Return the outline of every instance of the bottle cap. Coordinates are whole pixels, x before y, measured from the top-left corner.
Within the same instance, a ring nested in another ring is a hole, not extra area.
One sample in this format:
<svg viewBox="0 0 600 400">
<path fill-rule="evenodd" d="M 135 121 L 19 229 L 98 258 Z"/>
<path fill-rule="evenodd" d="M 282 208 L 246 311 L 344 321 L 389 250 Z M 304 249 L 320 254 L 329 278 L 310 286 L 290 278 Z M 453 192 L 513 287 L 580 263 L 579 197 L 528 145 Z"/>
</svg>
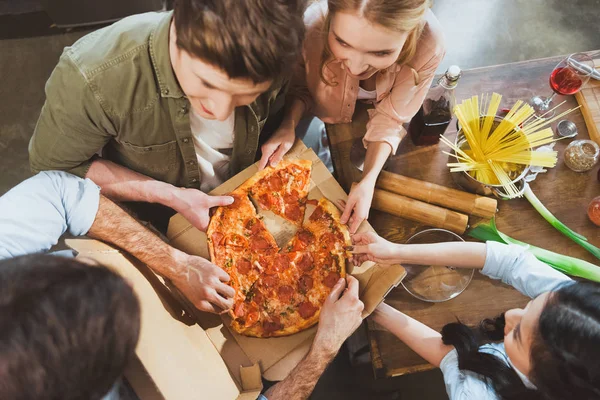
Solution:
<svg viewBox="0 0 600 400">
<path fill-rule="evenodd" d="M 461 71 L 460 67 L 456 65 L 451 65 L 448 69 L 445 75 L 448 79 L 453 81 L 459 79 L 461 75 Z"/>
</svg>

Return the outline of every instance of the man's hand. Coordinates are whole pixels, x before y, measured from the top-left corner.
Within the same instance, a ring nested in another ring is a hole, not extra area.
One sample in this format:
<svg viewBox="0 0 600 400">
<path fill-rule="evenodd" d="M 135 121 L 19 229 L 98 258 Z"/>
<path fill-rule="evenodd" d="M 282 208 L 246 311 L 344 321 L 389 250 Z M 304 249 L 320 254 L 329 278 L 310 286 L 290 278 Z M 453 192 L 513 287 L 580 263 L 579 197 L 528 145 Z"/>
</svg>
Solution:
<svg viewBox="0 0 600 400">
<path fill-rule="evenodd" d="M 174 259 L 176 263 L 173 267 L 179 272 L 172 280 L 175 285 L 190 302 L 199 310 L 214 313 L 221 313 L 230 309 L 233 305 L 233 298 L 235 294 L 235 290 L 226 284 L 230 279 L 228 274 L 220 268 L 201 257 L 189 255 L 176 250 L 176 256 Z"/>
<path fill-rule="evenodd" d="M 281 161 L 283 157 L 291 148 L 295 140 L 295 131 L 293 127 L 283 124 L 261 147 L 262 155 L 259 165 L 259 170 L 263 170 L 267 165 L 276 166 Z"/>
<path fill-rule="evenodd" d="M 339 221 L 343 224 L 348 224 L 350 233 L 353 234 L 357 231 L 361 223 L 367 219 L 368 217 L 374 192 L 374 184 L 369 181 L 365 181 L 363 180 L 353 187 L 351 190 L 347 201 L 342 203 L 344 210 Z"/>
<path fill-rule="evenodd" d="M 321 311 L 317 333 L 313 345 L 313 350 L 322 352 L 333 355 L 338 352 L 341 346 L 344 342 L 358 327 L 362 323 L 362 318 L 361 314 L 364 308 L 364 304 L 358 298 L 359 288 L 358 281 L 353 277 L 347 274 L 346 281 L 342 278 L 338 281 L 325 301 Z"/>
<path fill-rule="evenodd" d="M 393 264 L 399 262 L 399 249 L 403 246 L 388 241 L 378 235 L 374 232 L 366 232 L 353 235 L 352 237 L 353 245 L 350 250 L 352 254 L 352 261 L 355 265 L 359 265 L 366 261 L 371 261 L 382 264 Z"/>
<path fill-rule="evenodd" d="M 210 196 L 196 189 L 177 188 L 174 193 L 174 198 L 170 206 L 175 210 L 186 218 L 193 226 L 202 231 L 206 231 L 210 220 L 209 210 L 214 207 L 231 205 L 234 200 L 232 196 Z"/>
</svg>

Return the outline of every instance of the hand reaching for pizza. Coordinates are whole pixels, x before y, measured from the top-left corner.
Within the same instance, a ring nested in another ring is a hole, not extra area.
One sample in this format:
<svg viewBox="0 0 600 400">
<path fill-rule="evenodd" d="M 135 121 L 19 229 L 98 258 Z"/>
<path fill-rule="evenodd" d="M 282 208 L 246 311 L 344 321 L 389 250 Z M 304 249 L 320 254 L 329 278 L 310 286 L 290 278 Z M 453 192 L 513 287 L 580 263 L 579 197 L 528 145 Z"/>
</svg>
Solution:
<svg viewBox="0 0 600 400">
<path fill-rule="evenodd" d="M 194 256 L 180 252 L 176 259 L 177 265 L 172 266 L 178 270 L 177 276 L 172 280 L 175 285 L 190 302 L 197 308 L 202 311 L 214 313 L 221 313 L 230 309 L 233 305 L 233 298 L 235 294 L 235 290 L 226 284 L 230 279 L 229 275 L 223 270 L 202 257 Z"/>
<path fill-rule="evenodd" d="M 264 169 L 267 165 L 276 166 L 281 161 L 283 157 L 291 148 L 295 140 L 295 131 L 293 127 L 285 126 L 283 122 L 282 125 L 261 147 L 262 155 L 259 165 L 259 171 Z"/>
<path fill-rule="evenodd" d="M 334 287 L 324 303 L 321 311 L 317 333 L 313 344 L 313 348 L 324 352 L 328 354 L 333 354 L 337 353 L 344 342 L 358 327 L 362 321 L 362 313 L 364 305 L 358 296 L 359 290 L 359 286 L 358 281 L 353 276 L 347 275 L 346 280 L 341 278 Z"/>
<path fill-rule="evenodd" d="M 340 222 L 344 224 L 348 224 L 350 233 L 353 234 L 357 231 L 361 223 L 367 219 L 368 217 L 374 192 L 374 185 L 371 183 L 363 180 L 352 188 L 348 197 L 347 201 L 343 204 L 344 210 L 341 217 Z"/>
<path fill-rule="evenodd" d="M 367 232 L 363 233 L 359 233 L 352 236 L 353 245 L 350 250 L 352 254 L 352 261 L 354 265 L 359 265 L 366 261 L 370 261 L 382 264 L 393 264 L 399 261 L 398 248 L 399 245 L 388 241 L 374 232 Z"/>
<path fill-rule="evenodd" d="M 229 196 L 210 196 L 197 189 L 178 188 L 174 193 L 174 198 L 171 203 L 171 207 L 186 218 L 193 226 L 202 231 L 206 231 L 210 220 L 210 209 L 214 207 L 231 205 L 233 202 L 233 197 Z"/>
</svg>

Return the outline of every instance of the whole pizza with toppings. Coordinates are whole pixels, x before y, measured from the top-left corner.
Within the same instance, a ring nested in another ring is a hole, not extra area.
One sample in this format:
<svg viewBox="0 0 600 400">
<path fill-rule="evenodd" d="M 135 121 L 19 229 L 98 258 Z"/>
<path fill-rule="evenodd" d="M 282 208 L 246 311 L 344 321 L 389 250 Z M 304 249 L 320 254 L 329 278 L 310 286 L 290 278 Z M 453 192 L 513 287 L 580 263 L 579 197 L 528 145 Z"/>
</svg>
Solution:
<svg viewBox="0 0 600 400">
<path fill-rule="evenodd" d="M 345 276 L 346 247 L 351 244 L 347 228 L 339 222 L 340 216 L 339 210 L 327 199 L 307 201 L 310 182 L 311 162 L 307 160 L 285 160 L 276 167 L 268 167 L 256 174 L 233 192 L 234 202 L 231 206 L 219 207 L 212 218 L 207 232 L 211 260 L 230 275 L 230 285 L 235 289 L 234 306 L 230 312 L 233 330 L 243 335 L 258 337 L 269 337 L 290 335 L 311 327 L 318 322 L 321 307 L 332 289 L 340 278 Z M 250 198 L 254 199 L 261 209 L 269 210 L 298 226 L 297 232 L 289 242 L 280 248 L 272 235 L 267 229 Z M 315 210 L 305 219 L 307 204 L 312 204 Z"/>
</svg>

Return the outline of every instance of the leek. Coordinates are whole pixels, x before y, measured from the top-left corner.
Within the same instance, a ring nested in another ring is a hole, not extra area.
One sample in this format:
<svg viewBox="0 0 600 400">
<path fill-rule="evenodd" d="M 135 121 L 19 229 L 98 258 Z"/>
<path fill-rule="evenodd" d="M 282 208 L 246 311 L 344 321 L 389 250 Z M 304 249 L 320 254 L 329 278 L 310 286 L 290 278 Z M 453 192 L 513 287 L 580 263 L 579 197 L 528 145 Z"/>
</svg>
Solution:
<svg viewBox="0 0 600 400">
<path fill-rule="evenodd" d="M 563 255 L 516 240 L 498 231 L 494 219 L 492 219 L 489 224 L 481 224 L 469 231 L 470 236 L 483 241 L 496 241 L 501 243 L 518 245 L 524 247 L 536 257 L 537 259 L 566 274 L 583 278 L 600 283 L 600 267 L 583 260 Z"/>
<path fill-rule="evenodd" d="M 596 258 L 600 259 L 600 249 L 588 242 L 586 237 L 577 233 L 569 228 L 557 219 L 541 202 L 535 195 L 527 183 L 526 185 L 524 195 L 531 204 L 540 214 L 547 221 L 555 228 L 564 235 L 566 236 L 595 256 Z"/>
</svg>

